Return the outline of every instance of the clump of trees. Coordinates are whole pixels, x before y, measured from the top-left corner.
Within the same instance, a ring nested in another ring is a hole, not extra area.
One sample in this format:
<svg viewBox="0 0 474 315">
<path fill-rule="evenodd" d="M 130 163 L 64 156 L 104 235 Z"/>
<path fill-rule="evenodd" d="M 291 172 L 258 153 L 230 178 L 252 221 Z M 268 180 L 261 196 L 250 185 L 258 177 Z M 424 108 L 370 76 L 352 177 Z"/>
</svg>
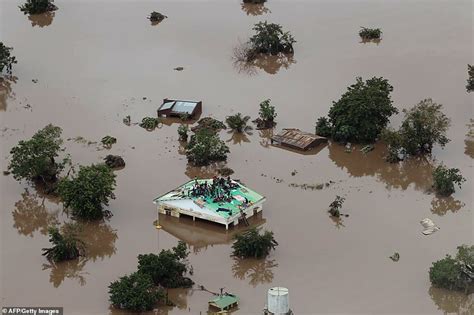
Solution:
<svg viewBox="0 0 474 315">
<path fill-rule="evenodd" d="M 115 144 L 117 141 L 118 140 L 114 137 L 107 135 L 108 136 L 104 136 L 101 140 L 102 145 L 106 148 L 111 148 L 113 144 Z"/>
<path fill-rule="evenodd" d="M 57 10 L 57 6 L 53 5 L 54 0 L 26 0 L 26 1 L 23 5 L 19 6 L 20 10 L 26 14 L 41 14 L 43 13 Z"/>
<path fill-rule="evenodd" d="M 468 76 L 466 88 L 468 92 L 470 92 L 474 91 L 474 66 L 468 64 Z"/>
<path fill-rule="evenodd" d="M 455 185 L 461 188 L 462 183 L 467 180 L 460 174 L 460 170 L 456 168 L 448 168 L 443 165 L 439 165 L 433 172 L 433 182 L 434 182 L 433 186 L 436 192 L 440 195 L 444 196 L 448 196 L 455 192 Z"/>
<path fill-rule="evenodd" d="M 381 132 L 388 124 L 390 116 L 399 112 L 392 104 L 390 94 L 393 90 L 387 79 L 374 77 L 364 82 L 361 77 L 358 77 L 355 84 L 348 87 L 347 92 L 343 94 L 339 100 L 333 104 L 329 111 L 329 119 L 323 117 L 319 118 L 316 127 L 318 135 L 325 136 L 331 136 L 335 141 L 344 142 L 371 143 L 375 141 Z"/>
<path fill-rule="evenodd" d="M 229 116 L 226 118 L 226 122 L 230 129 L 231 129 L 237 132 L 241 133 L 246 130 L 250 128 L 250 126 L 247 126 L 247 122 L 250 120 L 250 116 L 242 116 L 242 114 L 241 113 L 237 113 L 237 114 Z"/>
<path fill-rule="evenodd" d="M 197 126 L 193 127 L 192 131 L 196 133 L 202 129 L 206 129 L 213 132 L 219 132 L 219 131 L 227 128 L 225 124 L 223 122 L 211 117 L 205 117 L 201 119 L 197 122 Z"/>
<path fill-rule="evenodd" d="M 155 129 L 158 125 L 159 123 L 159 119 L 154 117 L 145 117 L 144 119 L 143 117 L 141 124 L 140 122 L 139 126 L 149 131 L 151 131 Z"/>
<path fill-rule="evenodd" d="M 218 134 L 206 128 L 197 131 L 191 138 L 186 148 L 186 154 L 188 161 L 196 166 L 201 166 L 208 165 L 212 162 L 219 161 L 224 161 L 227 159 L 227 155 L 230 151 L 227 145 L 219 138 Z"/>
<path fill-rule="evenodd" d="M 113 192 L 116 186 L 115 175 L 111 169 L 103 163 L 89 166 L 80 166 L 77 176 L 71 179 L 67 178 L 62 179 L 58 186 L 58 192 L 63 201 L 66 208 L 71 208 L 73 216 L 83 219 L 96 220 L 110 215 L 109 211 L 104 211 L 103 206 L 108 204 L 110 198 L 115 199 Z"/>
<path fill-rule="evenodd" d="M 338 195 L 337 195 L 334 201 L 329 205 L 329 209 L 328 212 L 329 212 L 331 216 L 338 218 L 341 216 L 340 210 L 345 200 L 345 198 Z"/>
<path fill-rule="evenodd" d="M 276 124 L 275 119 L 277 116 L 277 114 L 274 106 L 271 105 L 271 100 L 270 99 L 266 99 L 260 103 L 259 116 L 256 120 L 252 121 L 257 124 L 257 129 L 266 129 L 273 128 Z"/>
<path fill-rule="evenodd" d="M 273 232 L 269 231 L 265 231 L 262 233 L 260 233 L 260 229 L 253 228 L 245 232 L 237 235 L 236 234 L 235 240 L 232 246 L 233 250 L 233 255 L 237 257 L 246 258 L 262 258 L 267 256 L 270 252 L 270 251 L 275 249 L 278 243 L 274 238 Z"/>
<path fill-rule="evenodd" d="M 359 32 L 359 36 L 364 40 L 377 40 L 381 38 L 382 32 L 379 28 L 371 28 L 361 27 L 361 29 Z"/>
<path fill-rule="evenodd" d="M 177 132 L 178 132 L 179 137 L 179 141 L 187 141 L 188 137 L 188 126 L 185 124 L 181 124 L 178 128 Z"/>
<path fill-rule="evenodd" d="M 429 271 L 429 277 L 431 282 L 434 286 L 451 290 L 456 290 L 463 291 L 468 294 L 474 292 L 474 246 L 469 246 L 464 245 L 457 247 L 458 252 L 454 258 L 448 255 L 443 259 L 434 262 Z"/>
<path fill-rule="evenodd" d="M 11 160 L 7 168 L 13 175 L 16 180 L 20 180 L 24 179 L 29 181 L 40 182 L 50 187 L 56 182 L 60 173 L 70 161 L 68 155 L 60 161 L 56 160 L 60 152 L 64 150 L 62 146 L 63 142 L 61 138 L 62 128 L 50 124 L 45 127 L 34 134 L 30 140 L 22 140 L 14 147 L 10 150 Z"/>
<path fill-rule="evenodd" d="M 390 129 L 384 130 L 382 137 L 388 145 L 389 149 L 387 160 L 391 162 L 395 162 L 399 160 L 400 153 L 411 155 L 421 155 L 431 153 L 433 146 L 437 144 L 443 147 L 450 141 L 446 135 L 448 129 L 450 125 L 450 119 L 441 111 L 442 105 L 434 102 L 430 99 L 425 99 L 410 109 L 408 110 L 403 110 L 405 116 L 401 126 L 398 131 Z"/>
<path fill-rule="evenodd" d="M 6 73 L 11 74 L 12 72 L 12 65 L 16 63 L 17 63 L 16 57 L 11 55 L 11 50 L 12 52 L 13 48 L 5 46 L 3 42 L 0 42 L 0 74 L 2 73 L 5 68 Z"/>
<path fill-rule="evenodd" d="M 148 18 L 151 22 L 160 22 L 164 20 L 164 19 L 168 17 L 158 12 L 154 11 L 152 12 L 151 12 Z"/>
<path fill-rule="evenodd" d="M 67 224 L 63 227 L 62 232 L 56 227 L 50 227 L 48 231 L 49 233 L 49 241 L 53 246 L 50 248 L 42 248 L 43 254 L 47 259 L 53 262 L 58 262 L 62 261 L 75 259 L 82 255 L 84 250 L 84 243 L 78 239 L 76 231 L 77 231 L 77 226 L 74 224 Z"/>
</svg>

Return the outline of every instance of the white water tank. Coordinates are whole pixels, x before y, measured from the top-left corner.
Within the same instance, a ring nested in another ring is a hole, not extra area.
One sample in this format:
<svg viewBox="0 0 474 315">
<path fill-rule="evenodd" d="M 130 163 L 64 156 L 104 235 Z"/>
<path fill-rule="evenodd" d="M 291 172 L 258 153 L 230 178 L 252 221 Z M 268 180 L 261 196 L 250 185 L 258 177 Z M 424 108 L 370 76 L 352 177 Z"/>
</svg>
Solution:
<svg viewBox="0 0 474 315">
<path fill-rule="evenodd" d="M 289 314 L 290 310 L 289 305 L 289 289 L 282 287 L 275 287 L 268 290 L 267 305 L 268 311 L 272 314 L 278 315 Z"/>
</svg>

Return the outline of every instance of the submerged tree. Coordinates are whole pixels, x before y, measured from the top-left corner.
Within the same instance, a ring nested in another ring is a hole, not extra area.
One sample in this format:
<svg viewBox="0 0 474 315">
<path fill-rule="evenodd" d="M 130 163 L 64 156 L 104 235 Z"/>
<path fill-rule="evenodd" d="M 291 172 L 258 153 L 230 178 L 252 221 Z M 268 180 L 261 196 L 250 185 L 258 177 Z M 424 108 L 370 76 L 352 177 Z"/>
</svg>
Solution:
<svg viewBox="0 0 474 315">
<path fill-rule="evenodd" d="M 188 161 L 196 166 L 204 166 L 216 161 L 224 161 L 227 159 L 227 155 L 230 151 L 227 145 L 219 137 L 216 133 L 207 129 L 202 129 L 198 131 L 197 130 L 196 134 L 192 135 L 189 143 L 186 149 L 186 154 Z"/>
<path fill-rule="evenodd" d="M 74 224 L 66 224 L 63 228 L 62 234 L 57 227 L 53 227 L 49 228 L 49 241 L 54 245 L 50 248 L 43 248 L 43 256 L 46 256 L 47 259 L 53 262 L 58 262 L 62 261 L 75 259 L 82 255 L 84 248 L 84 243 L 78 239 L 77 234 L 77 226 Z"/>
<path fill-rule="evenodd" d="M 468 76 L 466 88 L 468 92 L 470 92 L 474 91 L 474 66 L 468 64 Z"/>
<path fill-rule="evenodd" d="M 330 137 L 332 133 L 332 129 L 329 120 L 325 117 L 321 117 L 317 120 L 315 128 L 315 133 L 320 136 L 325 137 Z"/>
<path fill-rule="evenodd" d="M 253 228 L 245 232 L 237 235 L 236 234 L 235 241 L 232 246 L 233 250 L 233 255 L 237 257 L 246 258 L 262 258 L 267 256 L 270 252 L 270 251 L 275 249 L 278 243 L 273 236 L 273 232 L 269 231 L 264 231 L 261 235 L 260 230 L 261 229 Z"/>
<path fill-rule="evenodd" d="M 3 42 L 0 42 L 0 74 L 2 73 L 4 69 L 9 74 L 13 73 L 12 72 L 12 65 L 16 63 L 17 63 L 16 57 L 11 55 L 11 50 L 12 52 L 13 48 L 5 46 Z"/>
<path fill-rule="evenodd" d="M 138 257 L 138 271 L 151 277 L 155 285 L 159 285 L 168 288 L 188 287 L 192 286 L 193 281 L 184 275 L 190 270 L 187 260 L 186 260 L 189 254 L 185 242 L 179 241 L 178 245 L 169 250 L 163 250 L 157 255 L 152 253 L 140 255 Z"/>
<path fill-rule="evenodd" d="M 140 272 L 135 272 L 133 273 L 122 277 L 118 280 L 113 282 L 109 285 L 109 299 L 112 305 L 116 308 L 139 312 L 152 310 L 158 301 L 165 297 L 163 290 L 155 286 L 150 276 Z"/>
<path fill-rule="evenodd" d="M 359 36 L 364 40 L 375 40 L 380 39 L 382 32 L 379 28 L 371 28 L 361 27 L 361 29 L 359 32 Z"/>
<path fill-rule="evenodd" d="M 455 192 L 455 184 L 461 189 L 461 184 L 466 180 L 460 173 L 459 169 L 455 168 L 451 168 L 449 169 L 443 165 L 439 165 L 433 172 L 433 177 L 434 185 L 433 185 L 437 193 L 443 196 L 448 196 Z"/>
<path fill-rule="evenodd" d="M 269 54 L 275 55 L 279 53 L 294 53 L 293 44 L 297 42 L 289 32 L 284 32 L 281 25 L 264 21 L 265 22 L 260 22 L 254 25 L 253 30 L 257 33 L 251 37 L 249 41 L 252 45 L 253 49 L 256 53 Z"/>
<path fill-rule="evenodd" d="M 57 7 L 53 4 L 54 0 L 26 0 L 26 1 L 23 5 L 19 6 L 20 10 L 26 14 L 39 14 L 43 13 L 57 10 Z"/>
<path fill-rule="evenodd" d="M 115 144 L 117 141 L 118 140 L 114 137 L 107 135 L 101 139 L 101 142 L 105 148 L 109 148 L 110 149 L 114 143 Z"/>
<path fill-rule="evenodd" d="M 251 127 L 247 126 L 247 122 L 250 120 L 250 116 L 242 116 L 241 113 L 237 113 L 237 114 L 229 116 L 226 118 L 226 122 L 230 129 L 231 129 L 237 132 L 241 133 L 247 129 Z"/>
<path fill-rule="evenodd" d="M 29 181 L 40 181 L 45 184 L 49 185 L 55 183 L 59 174 L 69 162 L 69 157 L 64 158 L 60 163 L 55 160 L 58 156 L 60 151 L 64 150 L 62 147 L 63 141 L 60 136 L 62 131 L 60 127 L 49 124 L 45 127 L 34 134 L 30 140 L 22 140 L 14 147 L 10 150 L 11 160 L 8 168 L 11 172 L 16 180 L 25 179 Z"/>
<path fill-rule="evenodd" d="M 164 19 L 168 17 L 158 12 L 154 11 L 153 11 L 148 18 L 151 22 L 160 22 L 164 20 Z"/>
<path fill-rule="evenodd" d="M 260 117 L 253 121 L 257 124 L 257 129 L 267 129 L 272 128 L 276 125 L 275 121 L 274 121 L 277 115 L 275 108 L 275 107 L 270 104 L 271 100 L 270 99 L 266 99 L 260 103 L 259 116 Z"/>
<path fill-rule="evenodd" d="M 340 215 L 340 210 L 345 200 L 345 198 L 338 195 L 337 195 L 334 201 L 329 205 L 329 209 L 328 212 L 334 217 L 339 218 L 341 214 Z"/>
<path fill-rule="evenodd" d="M 178 130 L 179 140 L 181 141 L 187 141 L 188 137 L 188 126 L 186 124 L 181 124 L 178 128 L 177 132 Z"/>
<path fill-rule="evenodd" d="M 140 122 L 139 126 L 149 131 L 151 131 L 158 127 L 160 121 L 158 118 L 152 117 L 145 117 L 144 119 L 143 117 L 141 124 Z"/>
<path fill-rule="evenodd" d="M 113 192 L 116 185 L 115 176 L 111 168 L 103 164 L 94 165 L 88 166 L 80 166 L 80 169 L 76 177 L 72 179 L 66 178 L 61 180 L 58 186 L 59 194 L 63 201 L 66 208 L 71 208 L 73 216 L 84 219 L 94 220 L 103 218 L 107 213 L 103 208 L 104 205 L 108 205 L 109 198 L 115 199 Z"/>
<path fill-rule="evenodd" d="M 454 258 L 448 255 L 443 259 L 434 262 L 429 271 L 430 282 L 435 286 L 451 290 L 456 290 L 463 291 L 466 293 L 470 293 L 474 292 L 474 246 L 470 246 L 462 245 L 457 248 L 458 252 Z"/>
</svg>

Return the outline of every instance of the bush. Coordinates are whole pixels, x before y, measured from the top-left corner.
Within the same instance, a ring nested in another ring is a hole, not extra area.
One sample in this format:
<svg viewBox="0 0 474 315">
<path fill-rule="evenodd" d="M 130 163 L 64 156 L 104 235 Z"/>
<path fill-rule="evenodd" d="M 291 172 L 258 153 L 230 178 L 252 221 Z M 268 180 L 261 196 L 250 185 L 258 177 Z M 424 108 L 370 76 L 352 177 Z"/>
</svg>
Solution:
<svg viewBox="0 0 474 315">
<path fill-rule="evenodd" d="M 39 14 L 51 11 L 57 10 L 57 7 L 53 4 L 54 0 L 27 0 L 23 5 L 19 6 L 20 10 L 26 14 Z"/>
<path fill-rule="evenodd" d="M 328 212 L 334 217 L 340 217 L 340 210 L 345 200 L 345 198 L 338 195 L 337 195 L 334 201 L 329 205 L 329 209 Z"/>
<path fill-rule="evenodd" d="M 267 256 L 270 252 L 270 251 L 275 249 L 278 244 L 275 240 L 273 236 L 273 232 L 269 231 L 264 231 L 264 233 L 260 235 L 260 229 L 253 228 L 243 233 L 236 235 L 235 240 L 232 246 L 233 250 L 233 255 L 238 257 L 245 258 L 262 258 Z"/>
<path fill-rule="evenodd" d="M 260 106 L 259 113 L 259 119 L 256 120 L 257 124 L 257 128 L 261 129 L 270 128 L 274 127 L 275 123 L 274 121 L 277 115 L 276 111 L 274 106 L 270 105 L 271 100 L 267 98 L 267 100 L 262 101 L 259 106 Z"/>
<path fill-rule="evenodd" d="M 461 188 L 461 183 L 467 180 L 460 174 L 459 168 L 452 168 L 448 169 L 443 165 L 439 165 L 433 172 L 433 177 L 434 185 L 433 185 L 437 193 L 443 196 L 448 196 L 455 192 L 455 185 L 458 185 L 459 188 Z"/>
<path fill-rule="evenodd" d="M 105 148 L 111 148 L 113 144 L 114 144 L 118 141 L 117 140 L 115 137 L 109 136 L 107 135 L 101 139 L 101 142 Z"/>
<path fill-rule="evenodd" d="M 1 43 L 0 41 L 0 74 L 2 73 L 4 69 L 5 69 L 8 74 L 12 74 L 12 65 L 16 63 L 17 63 L 16 58 L 15 57 L 11 55 L 11 50 L 12 52 L 13 48 L 5 46 L 2 41 Z"/>
<path fill-rule="evenodd" d="M 141 124 L 140 122 L 139 126 L 149 131 L 151 131 L 155 129 L 158 125 L 159 124 L 159 120 L 158 118 L 150 117 L 145 117 L 144 119 L 143 117 Z"/>
<path fill-rule="evenodd" d="M 49 124 L 45 127 L 34 134 L 30 140 L 22 140 L 14 147 L 10 150 L 11 160 L 8 168 L 11 172 L 16 180 L 25 179 L 31 181 L 40 181 L 46 184 L 50 184 L 56 182 L 58 175 L 64 168 L 69 161 L 68 157 L 64 158 L 61 162 L 56 162 L 55 158 L 58 156 L 59 152 L 64 150 L 62 146 L 63 141 L 60 136 L 62 131 L 60 127 Z"/>
<path fill-rule="evenodd" d="M 166 18 L 168 17 L 158 12 L 154 11 L 153 11 L 148 18 L 151 22 L 160 22 Z"/>
<path fill-rule="evenodd" d="M 218 120 L 211 117 L 205 117 L 200 119 L 197 123 L 198 125 L 190 129 L 196 133 L 201 130 L 206 129 L 210 131 L 215 133 L 223 129 L 226 129 L 226 125 L 221 121 Z"/>
<path fill-rule="evenodd" d="M 188 126 L 186 124 L 181 124 L 178 128 L 178 132 L 180 142 L 181 141 L 187 141 L 188 135 Z"/>
<path fill-rule="evenodd" d="M 186 149 L 186 155 L 189 162 L 197 166 L 204 166 L 216 161 L 224 161 L 227 159 L 227 155 L 230 151 L 224 141 L 220 140 L 219 136 L 215 133 L 207 129 L 202 129 L 198 131 L 197 130 L 196 134 L 192 135 L 189 143 Z"/>
<path fill-rule="evenodd" d="M 63 201 L 66 208 L 71 208 L 73 216 L 84 219 L 94 220 L 103 218 L 106 213 L 103 209 L 103 205 L 108 205 L 109 198 L 115 199 L 113 192 L 116 185 L 115 176 L 112 170 L 104 164 L 93 165 L 89 166 L 80 166 L 80 169 L 76 177 L 72 179 L 66 178 L 61 180 L 58 187 L 59 194 Z"/>
<path fill-rule="evenodd" d="M 152 279 L 149 275 L 138 272 L 135 272 L 129 275 L 121 277 L 119 280 L 112 282 L 109 286 L 109 299 L 113 306 L 122 309 L 133 311 L 148 311 L 152 310 L 158 301 L 164 297 L 164 291 L 154 286 Z"/>
<path fill-rule="evenodd" d="M 361 27 L 361 29 L 359 32 L 360 37 L 365 40 L 371 40 L 380 39 L 382 32 L 379 28 L 371 29 L 372 28 Z"/>
<path fill-rule="evenodd" d="M 247 123 L 250 119 L 250 116 L 244 116 L 242 117 L 241 113 L 237 113 L 236 115 L 232 115 L 227 117 L 226 120 L 227 125 L 233 130 L 237 131 L 237 132 L 241 133 L 248 128 Z"/>
<path fill-rule="evenodd" d="M 266 21 L 264 22 L 260 22 L 254 25 L 253 30 L 257 33 L 251 37 L 249 41 L 253 48 L 256 53 L 269 54 L 276 55 L 279 53 L 294 53 L 293 44 L 297 42 L 289 32 L 283 32 L 281 25 L 273 23 L 269 23 Z"/>
<path fill-rule="evenodd" d="M 391 129 L 386 129 L 382 131 L 381 138 L 384 140 L 388 147 L 388 152 L 385 160 L 391 163 L 395 163 L 398 162 L 404 158 L 406 152 L 402 148 L 402 138 L 399 132 Z"/>
<path fill-rule="evenodd" d="M 46 256 L 46 258 L 51 261 L 56 262 L 75 259 L 81 255 L 84 250 L 84 243 L 77 238 L 77 226 L 72 224 L 66 224 L 63 229 L 63 233 L 60 233 L 59 228 L 54 227 L 49 228 L 49 241 L 54 245 L 50 248 L 42 248 L 43 254 L 41 255 Z"/>
<path fill-rule="evenodd" d="M 188 265 L 186 259 L 189 254 L 185 242 L 180 241 L 176 247 L 174 247 L 170 250 L 163 250 L 157 255 L 152 253 L 138 256 L 138 271 L 149 276 L 153 281 L 155 285 L 159 285 L 168 288 L 189 287 L 194 283 L 188 278 L 184 277 L 184 276 L 188 270 Z"/>
<path fill-rule="evenodd" d="M 375 77 L 364 82 L 358 77 L 355 84 L 351 85 L 338 101 L 334 102 L 328 114 L 332 129 L 332 137 L 335 141 L 344 142 L 374 142 L 382 130 L 388 124 L 390 116 L 398 112 L 396 108 L 392 106 L 392 101 L 390 97 L 393 88 L 386 79 Z"/>
<path fill-rule="evenodd" d="M 474 246 L 469 246 L 464 245 L 457 247 L 458 251 L 455 258 L 453 258 L 448 254 L 444 259 L 434 262 L 429 271 L 429 277 L 431 282 L 434 286 L 452 290 L 458 290 L 463 291 L 466 293 L 471 293 L 474 289 Z"/>
<path fill-rule="evenodd" d="M 470 92 L 474 91 L 474 66 L 468 64 L 468 76 L 466 88 L 468 92 Z"/>
<path fill-rule="evenodd" d="M 328 119 L 325 117 L 320 117 L 317 121 L 316 123 L 315 132 L 318 135 L 324 137 L 330 137 L 332 133 L 332 129 Z"/>
</svg>

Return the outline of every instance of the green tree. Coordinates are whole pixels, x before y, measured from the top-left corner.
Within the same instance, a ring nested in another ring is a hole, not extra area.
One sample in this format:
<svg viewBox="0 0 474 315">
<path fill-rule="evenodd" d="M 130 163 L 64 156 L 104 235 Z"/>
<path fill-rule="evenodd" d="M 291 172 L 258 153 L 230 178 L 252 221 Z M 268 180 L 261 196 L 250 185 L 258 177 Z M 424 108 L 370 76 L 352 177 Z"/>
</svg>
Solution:
<svg viewBox="0 0 474 315">
<path fill-rule="evenodd" d="M 460 174 L 460 170 L 456 168 L 448 168 L 443 165 L 439 165 L 433 172 L 433 177 L 434 185 L 433 185 L 437 193 L 443 196 L 448 196 L 455 192 L 455 184 L 461 189 L 461 185 L 466 179 Z"/>
<path fill-rule="evenodd" d="M 144 119 L 143 117 L 141 124 L 140 122 L 139 126 L 149 131 L 151 131 L 155 129 L 159 124 L 160 120 L 158 118 L 152 117 L 145 117 Z"/>
<path fill-rule="evenodd" d="M 68 157 L 64 158 L 60 163 L 55 160 L 60 151 L 65 151 L 62 147 L 63 141 L 60 136 L 62 131 L 60 127 L 49 124 L 45 127 L 34 134 L 30 140 L 22 140 L 14 147 L 10 150 L 11 158 L 8 168 L 11 172 L 16 180 L 25 179 L 29 181 L 40 181 L 48 185 L 56 182 L 58 175 L 70 161 Z"/>
<path fill-rule="evenodd" d="M 147 18 L 152 22 L 160 22 L 164 20 L 164 19 L 168 17 L 156 11 L 152 11 L 154 12 L 151 12 L 149 17 Z"/>
<path fill-rule="evenodd" d="M 266 99 L 260 103 L 259 116 L 265 128 L 270 128 L 274 126 L 274 121 L 277 115 L 275 108 L 275 107 L 270 104 L 271 100 L 270 99 Z"/>
<path fill-rule="evenodd" d="M 474 66 L 468 64 L 468 76 L 466 88 L 468 92 L 470 92 L 474 91 Z"/>
<path fill-rule="evenodd" d="M 259 53 L 276 55 L 279 53 L 294 53 L 293 44 L 297 42 L 289 32 L 284 32 L 281 25 L 264 21 L 265 22 L 260 22 L 254 25 L 253 30 L 257 33 L 251 37 L 249 41 L 251 45 L 254 52 Z"/>
<path fill-rule="evenodd" d="M 188 126 L 186 124 L 181 124 L 178 128 L 177 132 L 178 130 L 179 140 L 181 141 L 187 141 L 188 137 Z"/>
<path fill-rule="evenodd" d="M 332 133 L 332 129 L 329 120 L 325 117 L 320 117 L 317 121 L 316 123 L 315 132 L 318 135 L 324 137 L 330 137 Z"/>
<path fill-rule="evenodd" d="M 81 166 L 77 175 L 74 179 L 65 178 L 61 180 L 58 186 L 59 194 L 63 201 L 66 208 L 71 208 L 73 216 L 80 218 L 93 220 L 101 218 L 108 213 L 103 210 L 103 205 L 108 205 L 109 198 L 115 198 L 113 191 L 116 185 L 114 172 L 109 167 L 104 164 L 93 165 L 89 166 Z"/>
<path fill-rule="evenodd" d="M 49 228 L 49 241 L 54 245 L 50 248 L 42 248 L 43 254 L 47 259 L 54 262 L 58 262 L 62 261 L 75 259 L 82 255 L 84 248 L 84 243 L 78 239 L 77 235 L 77 231 L 78 227 L 74 224 L 66 224 L 63 228 L 62 234 L 57 227 L 53 227 Z"/>
<path fill-rule="evenodd" d="M 332 129 L 332 136 L 335 141 L 344 142 L 348 141 L 366 143 L 375 141 L 382 130 L 388 124 L 390 115 L 399 112 L 392 104 L 390 94 L 393 90 L 393 88 L 386 79 L 375 77 L 364 82 L 362 78 L 358 77 L 355 84 L 351 85 L 338 101 L 334 102 L 328 114 Z"/>
<path fill-rule="evenodd" d="M 361 29 L 359 32 L 360 37 L 365 40 L 369 40 L 380 39 L 382 32 L 379 28 L 374 28 L 374 29 L 363 27 L 361 27 Z"/>
<path fill-rule="evenodd" d="M 118 140 L 114 137 L 107 135 L 108 136 L 104 136 L 101 140 L 101 144 L 102 143 L 104 147 L 110 149 L 114 143 L 115 144 L 117 141 Z"/>
<path fill-rule="evenodd" d="M 331 215 L 332 216 L 338 218 L 340 217 L 340 210 L 345 200 L 345 198 L 338 195 L 337 195 L 334 201 L 329 205 L 329 209 L 328 211 Z"/>
<path fill-rule="evenodd" d="M 189 254 L 185 243 L 181 241 L 174 247 L 170 250 L 163 250 L 157 255 L 152 253 L 148 254 L 143 254 L 138 256 L 138 271 L 144 274 L 149 275 L 155 284 L 168 288 L 189 287 L 193 284 L 192 280 L 184 276 L 188 271 L 189 268 L 186 260 Z"/>
<path fill-rule="evenodd" d="M 19 6 L 20 10 L 26 14 L 39 14 L 51 11 L 57 10 L 57 8 L 53 3 L 54 0 L 25 0 L 27 1 L 23 5 Z"/>
<path fill-rule="evenodd" d="M 138 272 L 133 273 L 122 277 L 118 280 L 113 282 L 109 285 L 109 299 L 112 305 L 118 308 L 133 311 L 148 311 L 152 310 L 158 301 L 164 298 L 164 293 L 162 289 L 155 287 L 153 282 L 150 276 L 146 274 Z"/>
<path fill-rule="evenodd" d="M 269 231 L 264 231 L 261 235 L 260 230 L 261 229 L 253 228 L 245 232 L 237 235 L 236 234 L 235 240 L 232 246 L 233 250 L 233 255 L 237 257 L 246 258 L 262 258 L 267 256 L 270 252 L 270 251 L 275 249 L 278 244 L 276 240 L 274 239 L 273 232 Z"/>
<path fill-rule="evenodd" d="M 241 113 L 237 113 L 237 114 L 229 116 L 226 118 L 226 122 L 230 129 L 234 130 L 237 132 L 241 133 L 245 130 L 249 128 L 249 126 L 247 126 L 247 122 L 250 120 L 250 116 L 242 116 Z"/>
<path fill-rule="evenodd" d="M 13 48 L 5 46 L 3 42 L 0 42 L 0 74 L 2 73 L 4 69 L 5 69 L 8 74 L 12 74 L 12 65 L 16 63 L 17 63 L 15 56 L 11 56 L 11 50 L 12 52 Z"/>
<path fill-rule="evenodd" d="M 189 143 L 186 149 L 186 155 L 189 162 L 197 166 L 202 166 L 207 165 L 215 161 L 225 161 L 227 158 L 227 153 L 230 152 L 228 147 L 224 141 L 220 140 L 219 136 L 215 133 L 207 129 L 201 129 L 195 133 L 197 134 L 192 135 Z"/>
</svg>

